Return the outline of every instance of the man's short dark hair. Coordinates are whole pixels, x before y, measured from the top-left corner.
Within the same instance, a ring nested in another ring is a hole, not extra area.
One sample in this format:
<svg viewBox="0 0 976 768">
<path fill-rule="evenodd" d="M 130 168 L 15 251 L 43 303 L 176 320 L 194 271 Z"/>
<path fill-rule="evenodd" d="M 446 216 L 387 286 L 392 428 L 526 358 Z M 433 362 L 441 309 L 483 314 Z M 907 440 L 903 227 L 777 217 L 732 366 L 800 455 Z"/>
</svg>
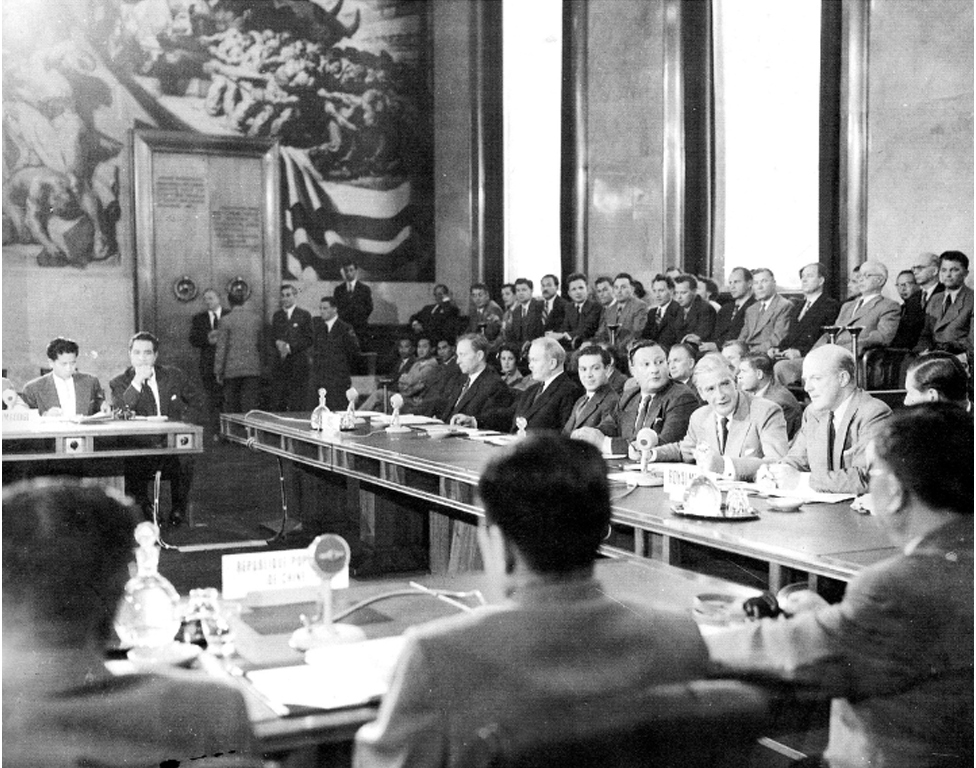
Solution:
<svg viewBox="0 0 976 768">
<path fill-rule="evenodd" d="M 527 278 L 519 278 L 514 281 L 514 286 L 522 285 L 526 285 L 530 290 L 534 290 L 534 285 L 533 281 Z"/>
<path fill-rule="evenodd" d="M 591 567 L 601 542 L 609 530 L 610 504 L 606 465 L 599 451 L 590 444 L 555 434 L 535 434 L 519 442 L 509 451 L 489 463 L 479 482 L 479 493 L 485 504 L 487 522 L 500 528 L 505 536 L 525 558 L 531 570 L 541 573 L 562 573 Z"/>
<path fill-rule="evenodd" d="M 673 291 L 674 287 L 674 280 L 670 277 L 666 275 L 658 273 L 652 280 L 652 285 L 659 282 L 664 282 L 669 290 Z"/>
<path fill-rule="evenodd" d="M 753 276 L 751 272 L 748 268 L 742 267 L 734 267 L 730 272 L 730 278 L 736 272 L 740 272 L 744 282 L 749 283 L 753 282 Z"/>
<path fill-rule="evenodd" d="M 57 361 L 58 357 L 63 354 L 73 354 L 77 356 L 80 351 L 79 345 L 73 340 L 63 337 L 57 337 L 48 344 L 46 351 L 47 358 L 53 361 Z"/>
<path fill-rule="evenodd" d="M 41 644 L 80 647 L 94 640 L 107 640 L 128 574 L 127 565 L 132 558 L 133 534 L 137 518 L 134 508 L 117 492 L 78 479 L 45 479 L 9 485 L 3 492 L 4 526 L 2 548 L 2 581 L 5 627 L 20 608 L 41 627 L 47 629 L 47 636 L 40 639 Z"/>
<path fill-rule="evenodd" d="M 969 516 L 973 516 L 974 496 L 971 472 L 974 458 L 972 417 L 955 404 L 938 402 L 921 404 L 897 411 L 879 427 L 874 438 L 875 453 L 906 490 L 927 505 Z"/>
<path fill-rule="evenodd" d="M 353 258 L 349 257 L 341 261 L 341 267 L 346 267 L 351 266 L 358 269 L 358 265 L 357 261 Z"/>
<path fill-rule="evenodd" d="M 320 303 L 327 303 L 334 308 L 338 307 L 337 306 L 337 301 L 333 295 L 326 295 L 321 297 Z"/>
<path fill-rule="evenodd" d="M 543 275 L 542 281 L 546 280 L 547 278 L 552 279 L 554 283 L 557 288 L 559 287 L 560 283 L 559 277 L 554 274 L 550 274 Z"/>
<path fill-rule="evenodd" d="M 606 275 L 601 275 L 596 278 L 594 282 L 594 286 L 604 283 L 608 284 L 612 286 L 614 282 L 612 278 Z"/>
<path fill-rule="evenodd" d="M 628 359 L 632 366 L 634 358 L 636 352 L 642 349 L 654 347 L 660 348 L 663 353 L 667 354 L 665 347 L 656 340 L 648 339 L 638 339 L 640 340 L 633 341 L 628 348 Z"/>
<path fill-rule="evenodd" d="M 508 288 L 511 292 L 515 293 L 515 284 L 513 283 L 506 283 L 502 284 L 501 289 L 503 289 Z"/>
<path fill-rule="evenodd" d="M 767 355 L 760 353 L 752 353 L 742 357 L 741 361 L 749 364 L 754 370 L 762 372 L 765 378 L 772 381 L 774 369 L 773 362 Z"/>
<path fill-rule="evenodd" d="M 897 273 L 896 280 L 903 275 L 907 275 L 912 276 L 914 281 L 914 272 L 910 269 L 904 269 Z"/>
<path fill-rule="evenodd" d="M 458 338 L 458 342 L 463 341 L 469 341 L 474 352 L 482 352 L 487 360 L 487 358 L 490 348 L 490 343 L 483 334 L 468 333 L 463 335 Z"/>
<path fill-rule="evenodd" d="M 964 407 L 968 400 L 968 375 L 962 363 L 953 355 L 943 352 L 932 352 L 923 355 L 910 366 L 907 373 L 912 375 L 917 388 L 922 391 L 933 389 L 939 394 L 941 399 Z"/>
<path fill-rule="evenodd" d="M 439 283 L 435 285 L 433 290 L 436 291 L 438 288 L 442 289 L 444 293 L 450 295 L 450 288 L 445 284 Z"/>
<path fill-rule="evenodd" d="M 446 334 L 447 335 L 442 335 L 437 338 L 435 345 L 443 341 L 452 347 L 456 347 L 457 339 L 454 335 Z"/>
<path fill-rule="evenodd" d="M 587 276 L 580 272 L 575 272 L 567 275 L 565 282 L 567 286 L 571 285 L 573 282 L 581 280 L 586 284 L 587 282 Z"/>
<path fill-rule="evenodd" d="M 287 283 L 282 283 L 279 289 L 279 293 L 287 289 L 297 292 L 297 288 L 293 284 Z"/>
<path fill-rule="evenodd" d="M 691 291 L 697 291 L 698 285 L 698 281 L 695 276 L 688 274 L 683 274 L 673 279 L 673 284 L 684 283 L 688 285 Z"/>
<path fill-rule="evenodd" d="M 130 338 L 128 348 L 131 352 L 135 342 L 140 341 L 149 341 L 152 345 L 153 351 L 158 353 L 159 343 L 158 338 L 152 333 L 143 331 L 135 334 Z"/>
<path fill-rule="evenodd" d="M 634 279 L 630 273 L 621 272 L 616 275 L 614 279 L 614 284 L 618 280 L 625 279 L 632 284 L 634 283 Z"/>
<path fill-rule="evenodd" d="M 806 264 L 798 270 L 798 276 L 802 277 L 803 270 L 807 269 L 808 267 L 812 267 L 816 268 L 817 272 L 817 277 L 826 277 L 826 270 L 823 264 L 816 262 L 813 262 Z"/>
<path fill-rule="evenodd" d="M 603 362 L 604 366 L 608 367 L 613 364 L 613 358 L 609 350 L 595 344 L 590 344 L 580 348 L 575 356 L 577 360 L 584 356 L 599 356 Z"/>
<path fill-rule="evenodd" d="M 476 282 L 471 285 L 469 291 L 470 292 L 477 290 L 482 290 L 486 292 L 486 293 L 490 293 L 488 287 L 485 283 L 481 282 Z"/>
<path fill-rule="evenodd" d="M 968 271 L 969 267 L 969 259 L 963 252 L 955 250 L 948 250 L 939 255 L 939 265 L 941 266 L 944 261 L 950 261 L 958 263 L 962 266 L 962 268 Z"/>
<path fill-rule="evenodd" d="M 244 294 L 239 292 L 229 292 L 227 296 L 229 305 L 232 307 L 240 307 L 245 303 L 248 297 Z"/>
</svg>

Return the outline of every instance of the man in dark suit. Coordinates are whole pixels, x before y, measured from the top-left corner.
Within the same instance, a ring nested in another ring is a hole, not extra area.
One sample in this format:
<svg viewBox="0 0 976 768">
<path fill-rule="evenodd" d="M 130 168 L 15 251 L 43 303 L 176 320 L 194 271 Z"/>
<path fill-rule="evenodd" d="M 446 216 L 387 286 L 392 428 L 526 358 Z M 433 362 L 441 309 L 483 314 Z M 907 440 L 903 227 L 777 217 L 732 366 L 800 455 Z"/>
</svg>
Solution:
<svg viewBox="0 0 976 768">
<path fill-rule="evenodd" d="M 972 369 L 973 357 L 973 325 L 974 291 L 964 284 L 968 273 L 969 261 L 966 255 L 958 251 L 947 251 L 940 255 L 940 281 L 944 286 L 944 293 L 933 295 L 926 308 L 926 322 L 914 351 L 938 350 L 966 356 L 966 362 Z"/>
<path fill-rule="evenodd" d="M 612 357 L 609 351 L 599 346 L 590 345 L 581 348 L 577 356 L 577 373 L 585 392 L 574 405 L 570 417 L 563 428 L 563 433 L 575 439 L 583 439 L 602 447 L 603 439 L 617 435 L 617 425 L 613 417 L 620 397 L 609 384 L 609 377 L 613 367 Z"/>
<path fill-rule="evenodd" d="M 340 319 L 352 326 L 359 340 L 363 342 L 367 339 L 367 327 L 369 317 L 373 310 L 373 303 L 371 289 L 359 279 L 359 271 L 357 263 L 351 258 L 345 261 L 341 268 L 342 282 L 335 287 L 334 296 Z"/>
<path fill-rule="evenodd" d="M 913 274 L 921 292 L 921 305 L 924 309 L 935 294 L 943 291 L 944 287 L 939 278 L 940 268 L 940 255 L 930 252 L 923 252 L 917 258 L 911 268 Z"/>
<path fill-rule="evenodd" d="M 751 353 L 742 358 L 738 364 L 737 383 L 740 390 L 756 397 L 764 398 L 779 405 L 783 411 L 786 422 L 788 440 L 792 440 L 800 428 L 803 411 L 803 407 L 790 390 L 775 381 L 773 363 L 769 356 L 759 353 Z"/>
<path fill-rule="evenodd" d="M 753 294 L 753 278 L 750 271 L 742 267 L 736 267 L 730 273 L 726 283 L 727 290 L 733 300 L 721 306 L 716 316 L 713 342 L 703 342 L 701 348 L 702 352 L 721 351 L 727 341 L 738 339 L 744 322 L 745 312 L 755 301 Z"/>
<path fill-rule="evenodd" d="M 607 439 L 604 444 L 605 453 L 628 453 L 635 459 L 638 455 L 632 444 L 638 432 L 646 426 L 656 435 L 655 442 L 661 444 L 679 441 L 686 433 L 691 415 L 699 405 L 697 397 L 690 387 L 670 380 L 666 353 L 659 343 L 647 340 L 634 343 L 630 351 L 630 368 L 639 386 L 625 391 L 620 400 L 615 416 L 620 436 Z"/>
<path fill-rule="evenodd" d="M 588 286 L 586 276 L 580 273 L 573 273 L 566 280 L 570 301 L 566 303 L 565 314 L 562 325 L 557 329 L 547 334 L 569 349 L 578 347 L 581 342 L 594 338 L 599 326 L 602 310 L 601 304 L 588 297 Z"/>
<path fill-rule="evenodd" d="M 212 426 L 219 426 L 218 420 L 223 401 L 223 386 L 216 380 L 215 367 L 215 359 L 218 330 L 223 315 L 230 311 L 222 308 L 219 295 L 213 288 L 207 288 L 202 296 L 206 309 L 194 315 L 191 319 L 191 327 L 189 337 L 190 344 L 199 350 L 199 368 L 201 381 L 208 400 L 209 409 L 208 420 Z"/>
<path fill-rule="evenodd" d="M 526 430 L 533 431 L 544 430 L 561 431 L 572 412 L 573 406 L 580 393 L 580 388 L 564 371 L 565 351 L 559 343 L 550 338 L 544 337 L 533 340 L 528 351 L 529 365 L 534 383 L 522 392 L 514 404 L 484 411 L 476 422 L 469 425 L 506 432 L 514 432 L 519 428 L 520 420 L 524 420 Z"/>
<path fill-rule="evenodd" d="M 415 334 L 424 334 L 431 338 L 437 339 L 449 335 L 455 335 L 458 331 L 458 320 L 460 313 L 458 308 L 451 298 L 450 291 L 445 284 L 436 284 L 433 290 L 434 303 L 425 306 L 409 318 L 409 324 Z"/>
<path fill-rule="evenodd" d="M 194 381 L 178 368 L 157 364 L 159 341 L 152 333 L 140 332 L 132 337 L 129 343 L 130 367 L 110 381 L 110 390 L 114 407 L 127 409 L 137 416 L 156 418 L 164 417 L 170 420 L 199 423 L 204 405 L 204 397 Z M 163 478 L 170 480 L 172 504 L 169 521 L 172 526 L 181 525 L 187 510 L 193 474 L 193 456 L 169 456 L 161 457 L 129 457 L 124 460 L 125 489 L 139 504 L 149 518 L 152 513 L 152 503 L 147 487 L 157 470 L 162 470 Z"/>
<path fill-rule="evenodd" d="M 460 381 L 465 376 L 461 372 L 457 360 L 455 339 L 451 337 L 441 339 L 436 342 L 436 351 L 437 369 L 430 375 L 428 387 L 421 400 L 420 404 L 413 406 L 410 412 L 432 417 L 439 417 L 444 410 L 446 405 L 455 401 L 450 398 L 456 382 Z"/>
<path fill-rule="evenodd" d="M 456 425 L 478 427 L 478 419 L 484 414 L 504 408 L 511 404 L 513 395 L 508 387 L 494 370 L 485 366 L 489 347 L 488 341 L 481 334 L 466 334 L 457 341 L 457 362 L 461 376 L 452 380 L 443 409 L 440 414 L 442 421 Z"/>
<path fill-rule="evenodd" d="M 917 343 L 925 323 L 925 308 L 922 303 L 922 293 L 916 281 L 912 270 L 904 270 L 897 275 L 895 286 L 902 301 L 898 329 L 891 343 L 891 348 L 912 350 Z"/>
<path fill-rule="evenodd" d="M 698 295 L 698 281 L 693 275 L 680 275 L 674 282 L 674 302 L 682 309 L 676 331 L 679 341 L 689 341 L 698 346 L 704 341 L 709 341 L 713 338 L 716 312 L 709 302 Z"/>
<path fill-rule="evenodd" d="M 652 707 L 646 698 L 649 687 L 684 682 L 707 674 L 707 657 L 702 639 L 688 613 L 668 615 L 610 597 L 593 577 L 593 565 L 611 518 L 605 464 L 595 448 L 559 435 L 535 434 L 494 458 L 481 474 L 478 491 L 485 504 L 485 523 L 477 532 L 491 594 L 510 596 L 503 605 L 483 607 L 425 626 L 410 634 L 376 721 L 363 727 L 356 736 L 354 766 L 462 766 L 489 762 L 469 759 L 479 737 L 500 740 L 501 746 L 576 739 L 599 723 L 611 724 L 622 731 L 635 726 Z"/>
<path fill-rule="evenodd" d="M 648 307 L 646 303 L 635 296 L 634 278 L 628 273 L 622 272 L 616 275 L 613 282 L 614 301 L 603 308 L 600 324 L 595 339 L 602 342 L 610 340 L 611 328 L 617 326 L 613 336 L 616 348 L 623 353 L 632 339 L 639 338 L 648 322 Z"/>
<path fill-rule="evenodd" d="M 58 336 L 48 344 L 46 352 L 53 371 L 26 383 L 22 393 L 23 402 L 30 408 L 37 409 L 42 416 L 67 418 L 75 416 L 90 416 L 103 410 L 104 395 L 98 379 L 94 376 L 77 372 L 77 361 L 80 350 L 78 344 L 72 340 Z"/>
<path fill-rule="evenodd" d="M 821 264 L 813 263 L 803 267 L 799 274 L 804 301 L 794 305 L 790 318 L 789 331 L 779 345 L 769 348 L 768 353 L 771 358 L 783 357 L 788 360 L 798 359 L 807 354 L 816 342 L 823 334 L 823 326 L 833 325 L 840 309 L 840 302 L 833 298 L 824 294 L 825 274 Z"/>
<path fill-rule="evenodd" d="M 567 302 L 559 294 L 559 278 L 552 274 L 546 274 L 540 281 L 543 306 L 542 311 L 543 329 L 544 333 L 555 332 L 562 327 L 565 317 Z"/>
<path fill-rule="evenodd" d="M 272 411 L 301 411 L 311 408 L 308 393 L 309 372 L 308 354 L 313 338 L 311 313 L 296 305 L 297 289 L 289 284 L 282 284 L 280 291 L 281 308 L 275 312 L 272 318 L 272 338 L 275 345 L 274 363 L 272 369 Z"/>
<path fill-rule="evenodd" d="M 320 316 L 313 319 L 312 370 L 311 382 L 314 393 L 320 388 L 326 388 L 326 404 L 333 411 L 344 411 L 349 404 L 345 393 L 351 386 L 351 375 L 358 367 L 361 354 L 358 340 L 351 326 L 339 318 L 334 297 L 324 296 L 320 302 Z"/>
<path fill-rule="evenodd" d="M 528 278 L 519 278 L 514 282 L 516 301 L 512 309 L 512 323 L 505 340 L 515 344 L 521 349 L 534 339 L 544 335 L 544 326 L 542 317 L 543 309 L 543 302 L 532 297 L 534 284 Z"/>
<path fill-rule="evenodd" d="M 802 425 L 787 456 L 780 463 L 767 466 L 778 488 L 790 490 L 799 482 L 799 472 L 810 472 L 810 486 L 814 491 L 862 494 L 868 489 L 869 464 L 866 454 L 867 445 L 875 430 L 892 412 L 888 406 L 856 386 L 854 357 L 851 352 L 836 344 L 827 344 L 811 351 L 803 360 L 804 388 L 812 400 L 804 413 Z"/>
<path fill-rule="evenodd" d="M 954 405 L 934 402 L 899 411 L 880 427 L 869 445 L 871 510 L 897 548 L 893 557 L 861 570 L 847 586 L 843 599 L 833 606 L 809 591 L 790 619 L 765 619 L 731 631 L 705 637 L 711 655 L 724 674 L 772 675 L 801 687 L 805 693 L 832 697 L 828 742 L 823 764 L 833 766 L 921 766 L 970 765 L 973 760 L 973 427 L 971 417 Z"/>
<path fill-rule="evenodd" d="M 665 349 L 682 340 L 679 331 L 683 318 L 682 308 L 672 299 L 675 286 L 674 281 L 669 277 L 659 274 L 653 278 L 651 286 L 651 294 L 657 305 L 649 310 L 646 324 L 640 337 L 658 342 Z"/>
</svg>

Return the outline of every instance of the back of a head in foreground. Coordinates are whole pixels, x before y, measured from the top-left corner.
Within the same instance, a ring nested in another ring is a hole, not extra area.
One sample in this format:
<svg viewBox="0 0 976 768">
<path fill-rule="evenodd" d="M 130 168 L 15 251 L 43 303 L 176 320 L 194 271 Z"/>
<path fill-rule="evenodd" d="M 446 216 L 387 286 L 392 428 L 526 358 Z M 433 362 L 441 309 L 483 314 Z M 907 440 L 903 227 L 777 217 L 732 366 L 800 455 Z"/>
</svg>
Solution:
<svg viewBox="0 0 976 768">
<path fill-rule="evenodd" d="M 610 523 L 610 502 L 605 463 L 599 451 L 589 444 L 556 434 L 542 433 L 521 440 L 507 452 L 489 464 L 479 482 L 479 492 L 485 504 L 487 523 L 498 526 L 508 541 L 519 550 L 532 570 L 539 573 L 563 573 L 591 566 Z"/>
<path fill-rule="evenodd" d="M 973 421 L 971 416 L 958 406 L 947 402 L 935 402 L 921 404 L 896 411 L 878 428 L 873 441 L 875 455 L 916 499 L 930 508 L 970 516 L 974 515 L 974 488 L 971 474 L 974 462 Z"/>
<path fill-rule="evenodd" d="M 127 565 L 132 558 L 136 517 L 133 508 L 119 495 L 102 487 L 65 479 L 43 479 L 9 486 L 3 493 L 2 587 L 3 591 L 4 637 L 13 631 L 32 632 L 34 642 L 50 646 L 79 647 L 92 640 L 106 640 L 128 575 Z"/>
</svg>

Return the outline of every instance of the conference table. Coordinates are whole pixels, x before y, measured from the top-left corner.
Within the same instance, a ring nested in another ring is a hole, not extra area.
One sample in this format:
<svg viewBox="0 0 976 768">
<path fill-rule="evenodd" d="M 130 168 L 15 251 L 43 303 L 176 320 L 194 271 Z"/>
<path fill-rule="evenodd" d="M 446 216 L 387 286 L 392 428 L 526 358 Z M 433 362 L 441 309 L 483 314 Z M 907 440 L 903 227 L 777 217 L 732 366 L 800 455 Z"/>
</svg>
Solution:
<svg viewBox="0 0 976 768">
<path fill-rule="evenodd" d="M 221 415 L 222 433 L 227 438 L 305 470 L 315 481 L 305 489 L 303 504 L 310 515 L 326 507 L 326 525 L 348 527 L 336 531 L 359 543 L 359 553 L 396 571 L 397 554 L 424 549 L 424 560 L 413 566 L 429 568 L 432 573 L 455 573 L 478 565 L 473 529 L 484 513 L 476 494 L 477 480 L 487 463 L 502 448 L 463 437 L 430 437 L 422 429 L 394 435 L 367 423 L 350 432 L 328 433 L 311 430 L 307 416 L 253 412 Z M 673 514 L 672 503 L 661 487 L 635 487 L 612 482 L 612 533 L 604 547 L 606 555 L 654 559 L 685 567 L 694 567 L 753 586 L 774 590 L 800 580 L 819 590 L 850 580 L 860 569 L 896 553 L 876 517 L 856 513 L 849 503 L 803 505 L 796 513 L 773 512 L 762 498 L 749 498 L 760 517 L 741 521 L 691 519 Z"/>
<path fill-rule="evenodd" d="M 2 446 L 3 482 L 48 474 L 69 474 L 97 478 L 105 484 L 124 491 L 124 460 L 130 457 L 198 454 L 203 452 L 203 428 L 196 425 L 164 419 L 137 418 L 123 421 L 109 418 L 77 422 L 39 418 L 32 420 L 15 420 L 5 417 L 0 428 Z"/>
<path fill-rule="evenodd" d="M 256 736 L 264 754 L 279 754 L 307 748 L 328 749 L 328 745 L 347 750 L 358 727 L 375 718 L 378 700 L 327 710 L 292 705 L 287 701 L 275 703 L 288 705 L 288 714 L 278 711 L 245 680 L 242 684 Z M 620 600 L 655 609 L 692 615 L 696 595 L 720 593 L 741 601 L 758 594 L 757 590 L 646 559 L 605 559 L 597 562 L 596 576 L 609 595 Z M 307 601 L 292 600 L 284 604 L 246 606 L 233 621 L 237 645 L 236 670 L 247 673 L 274 668 L 302 667 L 303 655 L 287 645 L 291 632 L 301 626 L 299 614 L 314 615 L 313 591 L 304 593 Z M 361 627 L 369 640 L 400 635 L 407 627 L 459 613 L 458 609 L 416 589 L 413 597 L 401 595 L 376 603 L 349 617 L 348 621 Z M 356 584 L 348 590 L 336 590 L 333 597 L 336 612 L 353 603 L 393 590 L 410 590 L 409 580 L 401 577 Z M 471 572 L 449 576 L 419 576 L 413 579 L 424 587 L 465 591 L 480 590 L 493 602 L 484 572 Z M 315 666 L 292 670 L 300 675 L 304 687 L 315 684 Z M 478 601 L 466 598 L 465 603 L 474 606 Z M 702 631 L 708 631 L 712 625 L 705 624 Z"/>
</svg>

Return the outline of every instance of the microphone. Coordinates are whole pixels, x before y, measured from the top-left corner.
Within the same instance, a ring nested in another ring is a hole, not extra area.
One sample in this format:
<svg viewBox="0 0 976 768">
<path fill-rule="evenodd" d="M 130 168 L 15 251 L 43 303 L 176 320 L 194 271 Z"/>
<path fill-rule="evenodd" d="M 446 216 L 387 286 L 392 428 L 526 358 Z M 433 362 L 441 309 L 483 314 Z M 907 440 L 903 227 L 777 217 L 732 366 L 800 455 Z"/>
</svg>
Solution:
<svg viewBox="0 0 976 768">
<path fill-rule="evenodd" d="M 641 472 L 646 473 L 651 449 L 657 446 L 659 439 L 658 433 L 649 428 L 645 427 L 638 431 L 635 439 L 635 443 L 641 455 Z"/>
</svg>

